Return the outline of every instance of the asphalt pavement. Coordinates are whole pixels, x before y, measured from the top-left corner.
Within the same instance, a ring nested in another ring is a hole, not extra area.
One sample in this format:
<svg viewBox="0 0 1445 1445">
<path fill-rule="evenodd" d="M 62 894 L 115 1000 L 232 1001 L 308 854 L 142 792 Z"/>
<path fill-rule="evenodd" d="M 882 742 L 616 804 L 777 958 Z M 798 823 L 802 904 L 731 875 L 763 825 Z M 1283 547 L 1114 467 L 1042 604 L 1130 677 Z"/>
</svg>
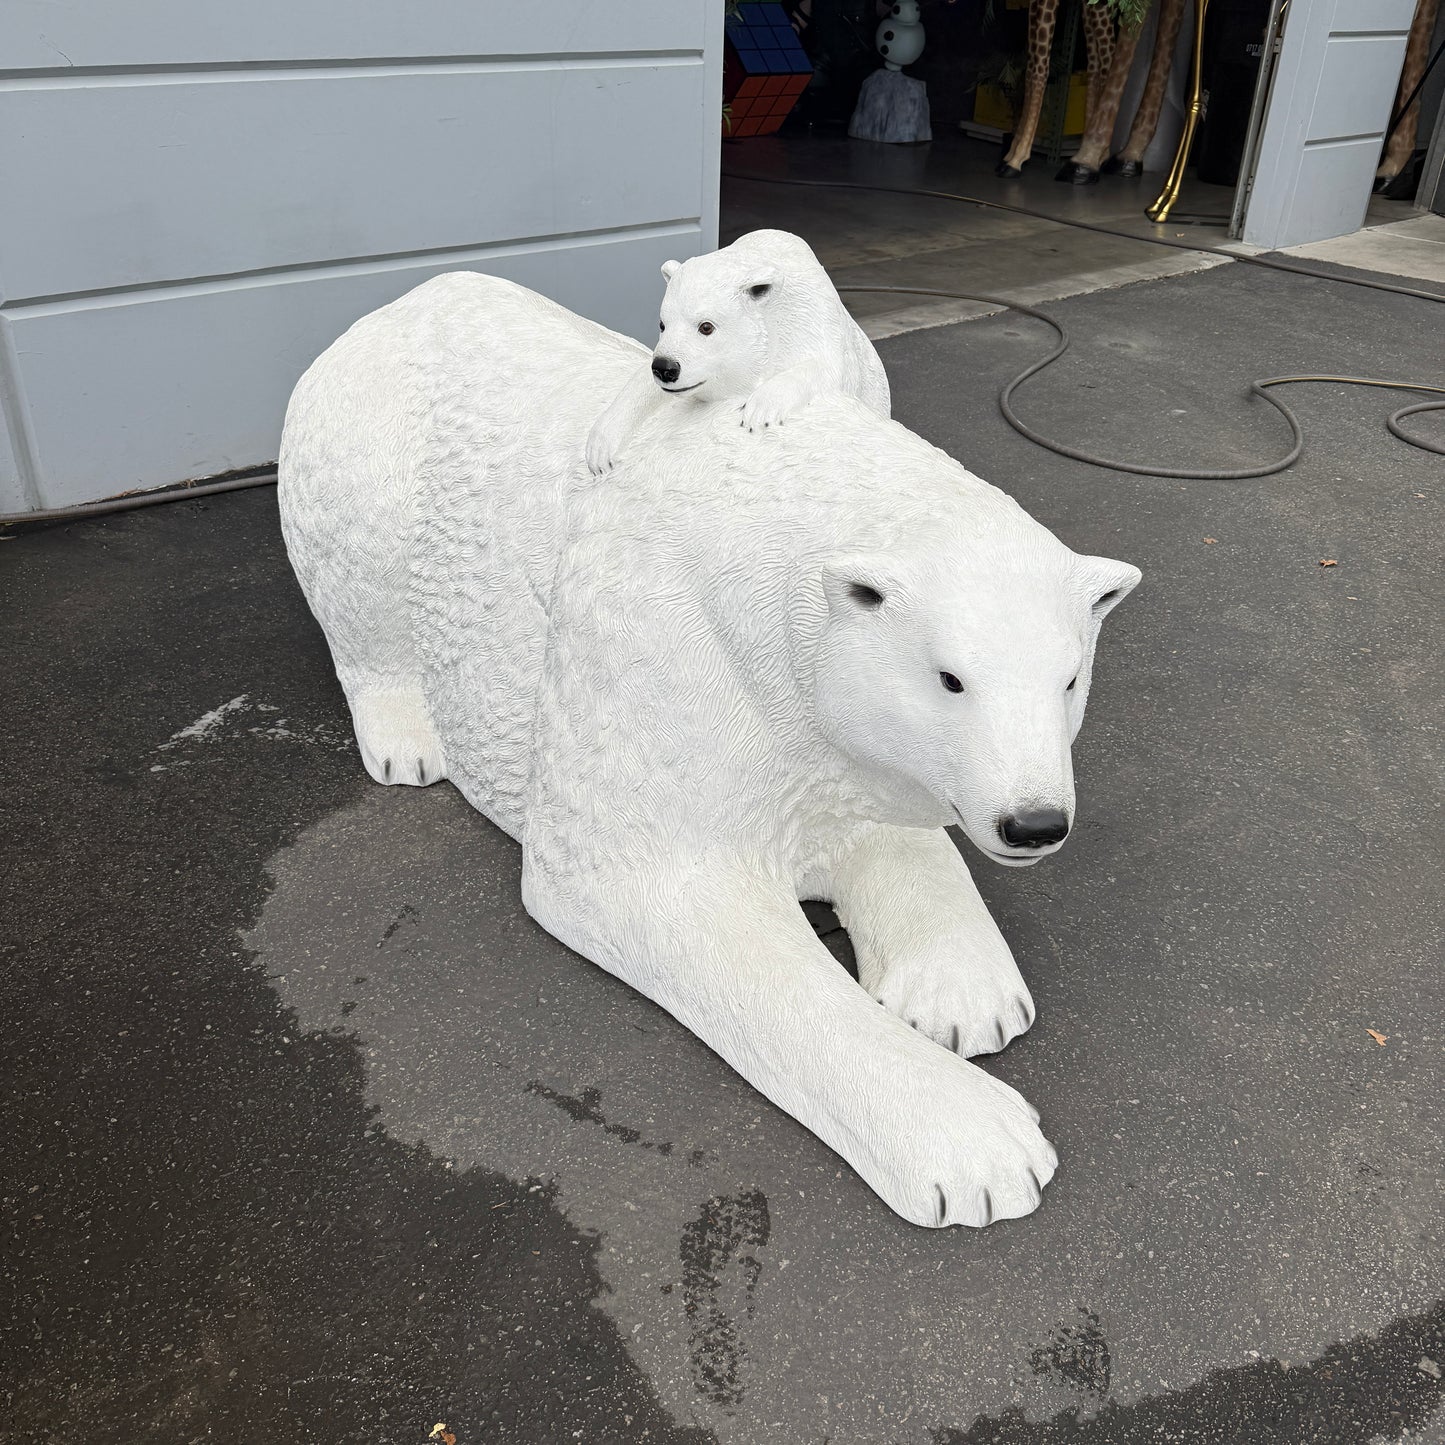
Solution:
<svg viewBox="0 0 1445 1445">
<path fill-rule="evenodd" d="M 1444 461 L 1386 435 L 1387 394 L 1322 385 L 1295 389 L 1308 447 L 1294 470 L 1257 482 L 1185 483 L 1103 472 L 1032 447 L 997 417 L 998 386 L 1049 343 L 1035 323 L 1005 314 L 882 341 L 899 418 L 1016 496 L 1072 546 L 1139 564 L 1145 583 L 1107 623 L 1078 761 L 1079 826 L 1063 853 L 1024 875 L 969 861 L 1034 991 L 1039 1023 L 988 1065 L 1037 1105 L 1063 1162 L 1038 1214 L 981 1231 L 915 1229 L 897 1218 L 823 1145 L 753 1091 L 664 1013 L 545 935 L 520 906 L 518 849 L 442 786 L 380 789 L 364 776 L 323 642 L 288 571 L 271 492 L 250 492 L 25 532 L 0 542 L 0 827 L 6 840 L 0 1058 L 0 1440 L 68 1445 L 209 1441 L 422 1445 L 438 1423 L 460 1445 L 497 1441 L 861 1445 L 1362 1445 L 1377 1440 L 1445 1441 L 1445 1015 L 1441 745 Z M 1443 380 L 1438 306 L 1231 265 L 1052 303 L 1077 345 L 1018 399 L 1030 422 L 1077 445 L 1170 464 L 1237 465 L 1286 445 L 1278 420 L 1242 393 L 1250 375 L 1320 370 Z"/>
</svg>

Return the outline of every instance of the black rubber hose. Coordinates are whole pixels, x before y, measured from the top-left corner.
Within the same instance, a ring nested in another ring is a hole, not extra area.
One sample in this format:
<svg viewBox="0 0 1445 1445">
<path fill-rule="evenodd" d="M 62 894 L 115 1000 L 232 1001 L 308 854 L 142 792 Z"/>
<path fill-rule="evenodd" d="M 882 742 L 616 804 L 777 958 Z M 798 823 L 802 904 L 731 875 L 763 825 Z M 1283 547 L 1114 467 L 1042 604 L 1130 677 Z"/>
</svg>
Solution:
<svg viewBox="0 0 1445 1445">
<path fill-rule="evenodd" d="M 1413 446 L 1445 456 L 1445 446 L 1409 435 L 1398 424 L 1405 417 L 1417 414 L 1445 410 L 1445 404 L 1435 403 L 1421 403 L 1400 409 L 1388 418 L 1386 424 L 1390 432 L 1398 438 Z"/>
<path fill-rule="evenodd" d="M 1268 388 L 1286 384 L 1321 382 L 1445 394 L 1445 386 L 1371 378 L 1314 374 L 1261 378 L 1250 381 L 1250 394 L 1258 396 L 1278 411 L 1290 429 L 1292 444 L 1288 452 L 1277 460 L 1251 467 L 1228 469 L 1194 469 L 1159 467 L 1102 457 L 1048 438 L 1021 419 L 1013 408 L 1014 392 L 1028 380 L 1064 356 L 1071 341 L 1062 323 L 1033 307 L 1005 298 L 935 289 L 898 286 L 842 286 L 839 293 L 893 293 L 970 301 L 998 306 L 1033 318 L 1051 327 L 1060 339 L 1054 349 L 1013 377 L 1002 389 L 997 403 L 1004 417 L 1016 431 L 1044 449 L 1085 463 L 1118 472 L 1178 480 L 1242 480 L 1275 474 L 1288 468 L 1301 456 L 1304 436 L 1297 418 L 1284 401 L 1270 394 Z M 1419 449 L 1445 454 L 1445 446 L 1407 435 L 1397 424 L 1402 417 L 1424 412 L 1445 410 L 1445 403 L 1427 402 L 1401 408 L 1385 422 L 1391 434 Z"/>
<path fill-rule="evenodd" d="M 278 472 L 273 468 L 243 477 L 192 485 L 184 485 L 140 493 L 123 495 L 91 503 L 0 515 L 0 526 L 28 523 L 48 523 L 89 518 L 170 503 L 189 501 L 218 494 L 276 484 Z"/>
</svg>

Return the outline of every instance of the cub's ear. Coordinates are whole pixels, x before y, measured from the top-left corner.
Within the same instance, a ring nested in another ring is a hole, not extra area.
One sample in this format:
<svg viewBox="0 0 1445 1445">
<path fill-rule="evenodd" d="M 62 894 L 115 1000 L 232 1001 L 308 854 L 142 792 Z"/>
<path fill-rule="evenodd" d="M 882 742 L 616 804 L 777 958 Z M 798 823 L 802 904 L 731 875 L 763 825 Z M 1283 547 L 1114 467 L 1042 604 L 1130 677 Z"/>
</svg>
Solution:
<svg viewBox="0 0 1445 1445">
<path fill-rule="evenodd" d="M 680 270 L 682 263 L 676 260 L 668 260 L 663 263 L 661 267 L 661 273 L 665 280 L 670 282 L 674 275 Z"/>
<path fill-rule="evenodd" d="M 754 272 L 751 278 L 744 288 L 747 295 L 756 300 L 760 300 L 768 296 L 778 284 L 778 275 L 772 268 L 765 268 Z"/>
<path fill-rule="evenodd" d="M 1142 575 L 1138 568 L 1124 562 L 1097 556 L 1081 557 L 1084 581 L 1092 599 L 1091 604 L 1094 617 L 1101 620 L 1139 584 Z"/>
<path fill-rule="evenodd" d="M 868 558 L 843 558 L 825 564 L 822 570 L 823 590 L 830 612 L 837 616 L 854 616 L 880 610 L 897 590 L 897 585 L 887 568 Z"/>
</svg>

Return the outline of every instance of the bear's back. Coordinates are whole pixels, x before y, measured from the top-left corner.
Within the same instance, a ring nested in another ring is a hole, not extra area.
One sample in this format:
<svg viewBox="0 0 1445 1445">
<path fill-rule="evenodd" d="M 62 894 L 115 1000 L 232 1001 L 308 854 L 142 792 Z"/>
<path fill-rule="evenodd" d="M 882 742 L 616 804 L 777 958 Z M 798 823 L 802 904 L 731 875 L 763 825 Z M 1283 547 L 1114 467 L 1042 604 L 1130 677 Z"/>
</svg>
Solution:
<svg viewBox="0 0 1445 1445">
<path fill-rule="evenodd" d="M 449 775 L 472 804 L 516 837 L 525 811 L 535 693 L 547 642 L 548 612 L 556 560 L 565 538 L 570 489 L 588 484 L 582 455 L 589 424 L 637 364 L 641 347 L 528 290 L 488 276 L 459 273 L 446 277 L 434 300 L 437 347 L 446 365 L 436 377 L 419 484 L 410 581 L 414 626 L 431 720 L 444 741 Z"/>
</svg>

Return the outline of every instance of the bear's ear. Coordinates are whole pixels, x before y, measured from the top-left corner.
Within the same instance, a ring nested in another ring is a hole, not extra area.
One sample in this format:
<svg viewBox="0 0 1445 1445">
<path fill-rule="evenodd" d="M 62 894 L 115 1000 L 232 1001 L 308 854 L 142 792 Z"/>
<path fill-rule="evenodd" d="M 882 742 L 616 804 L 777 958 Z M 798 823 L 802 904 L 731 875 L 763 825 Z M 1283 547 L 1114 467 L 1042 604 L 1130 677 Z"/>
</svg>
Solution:
<svg viewBox="0 0 1445 1445">
<path fill-rule="evenodd" d="M 669 282 L 680 269 L 682 263 L 676 260 L 668 260 L 663 263 L 661 267 L 661 273 L 664 279 Z"/>
<path fill-rule="evenodd" d="M 1085 585 L 1090 590 L 1092 615 L 1100 621 L 1139 584 L 1142 575 L 1138 568 L 1124 562 L 1098 556 L 1081 557 Z"/>
<path fill-rule="evenodd" d="M 754 271 L 743 289 L 751 299 L 760 300 L 768 296 L 774 289 L 778 282 L 777 273 L 771 268 L 762 268 Z"/>
<path fill-rule="evenodd" d="M 837 616 L 856 615 L 880 610 L 895 590 L 896 584 L 885 568 L 868 558 L 843 558 L 825 564 L 822 570 L 822 584 L 830 612 Z"/>
</svg>

